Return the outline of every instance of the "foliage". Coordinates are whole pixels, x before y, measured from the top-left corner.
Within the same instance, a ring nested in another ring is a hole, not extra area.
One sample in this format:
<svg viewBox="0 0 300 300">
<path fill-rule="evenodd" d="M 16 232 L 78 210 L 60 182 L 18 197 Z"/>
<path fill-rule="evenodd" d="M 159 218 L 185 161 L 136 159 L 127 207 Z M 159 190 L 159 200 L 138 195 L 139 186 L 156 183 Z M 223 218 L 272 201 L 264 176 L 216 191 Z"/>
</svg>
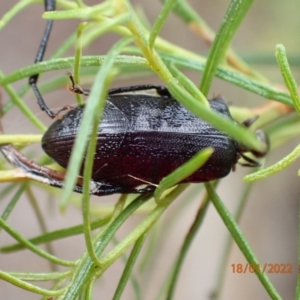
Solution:
<svg viewBox="0 0 300 300">
<path fill-rule="evenodd" d="M 260 113 L 259 125 L 268 129 L 271 141 L 276 140 L 278 146 L 297 136 L 298 119 L 285 117 L 295 110 L 299 113 L 299 97 L 295 81 L 291 73 L 283 46 L 277 46 L 277 58 L 288 91 L 280 90 L 266 80 L 264 76 L 252 68 L 229 47 L 252 3 L 252 0 L 231 0 L 218 31 L 214 33 L 191 6 L 183 0 L 166 0 L 151 29 L 147 27 L 142 15 L 137 13 L 131 3 L 125 0 L 110 0 L 90 7 L 81 1 L 59 0 L 57 11 L 43 13 L 43 18 L 57 20 L 77 19 L 81 22 L 76 30 L 48 60 L 19 69 L 6 76 L 0 70 L 0 84 L 10 99 L 3 107 L 3 114 L 10 114 L 12 107 L 17 107 L 31 123 L 42 132 L 47 128 L 21 99 L 29 89 L 27 85 L 17 91 L 10 85 L 35 73 L 45 73 L 55 70 L 66 70 L 73 66 L 76 81 L 87 82 L 91 77 L 93 83 L 80 130 L 73 150 L 64 188 L 59 201 L 60 209 L 64 211 L 72 204 L 80 203 L 83 215 L 83 224 L 48 232 L 30 239 L 24 236 L 10 225 L 9 218 L 21 195 L 26 194 L 37 206 L 37 201 L 32 191 L 33 182 L 15 183 L 23 180 L 1 159 L 0 182 L 11 182 L 1 192 L 1 197 L 14 193 L 0 217 L 0 227 L 16 240 L 17 244 L 0 247 L 2 254 L 26 248 L 55 265 L 62 266 L 59 270 L 46 273 L 29 273 L 0 271 L 0 278 L 28 291 L 41 295 L 46 299 L 93 299 L 92 293 L 95 283 L 116 261 L 125 256 L 127 250 L 132 247 L 119 283 L 115 288 L 113 299 L 120 299 L 129 279 L 134 287 L 136 299 L 141 299 L 142 283 L 137 280 L 134 270 L 134 266 L 149 232 L 179 195 L 188 187 L 183 185 L 167 190 L 179 181 L 178 173 L 189 174 L 207 158 L 208 153 L 200 153 L 197 158 L 163 180 L 154 197 L 147 195 L 136 197 L 122 195 L 114 206 L 102 210 L 99 218 L 98 207 L 90 204 L 89 186 L 95 145 L 88 138 L 90 131 L 94 133 L 104 107 L 106 94 L 112 81 L 124 75 L 134 78 L 141 76 L 158 76 L 176 99 L 197 115 L 252 149 L 261 150 L 265 147 L 256 137 L 254 133 L 220 116 L 208 108 L 207 97 L 215 77 L 262 97 L 276 101 L 276 105 L 266 105 L 262 108 L 244 109 L 236 107 L 231 108 L 236 120 L 242 120 Z M 216 193 L 216 183 L 206 183 L 204 196 L 197 215 L 168 276 L 157 291 L 154 299 L 173 299 L 182 264 L 193 239 L 203 221 L 208 205 L 212 202 L 234 240 L 250 265 L 260 265 L 259 261 L 235 220 Z M 176 13 L 182 22 L 199 33 L 211 46 L 207 56 L 197 54 L 161 38 L 159 33 L 172 13 Z M 56 257 L 49 249 L 43 250 L 38 246 L 79 234 L 84 234 L 87 251 L 75 261 Z M 112 32 L 116 33 L 119 39 L 106 55 L 91 56 L 81 55 L 87 47 L 101 37 Z M 259 180 L 284 168 L 299 156 L 298 146 L 293 153 L 277 165 L 247 176 L 245 181 Z M 0 30 L 14 22 L 15 16 L 38 1 L 32 0 L 21 0 L 0 19 Z M 0 144 L 11 143 L 23 147 L 28 144 L 40 141 L 42 135 L 13 135 L 3 134 L 0 138 Z M 128 218 L 143 210 L 143 219 L 121 241 L 115 240 L 115 234 Z M 86 163 L 83 195 L 73 196 L 72 192 L 80 167 L 80 163 L 87 148 L 90 158 Z M 255 268 L 257 277 L 272 299 L 282 299 L 266 274 Z M 66 84 L 65 75 L 39 85 L 44 94 Z M 182 73 L 192 69 L 202 75 L 199 87 Z M 27 281 L 47 281 L 53 283 L 49 289 L 42 288 Z M 223 282 L 221 278 L 214 292 L 215 298 L 219 295 Z M 49 195 L 58 195 L 56 190 L 39 186 Z M 64 57 L 64 53 L 75 46 L 75 56 Z M 38 160 L 42 164 L 49 164 L 49 159 L 45 155 Z M 43 227 L 42 220 L 45 216 L 38 216 Z M 281 132 L 293 132 L 286 136 Z M 145 262 L 150 261 L 145 253 Z M 278 126 L 278 117 L 282 120 Z M 245 190 L 250 190 L 250 183 Z"/>
</svg>

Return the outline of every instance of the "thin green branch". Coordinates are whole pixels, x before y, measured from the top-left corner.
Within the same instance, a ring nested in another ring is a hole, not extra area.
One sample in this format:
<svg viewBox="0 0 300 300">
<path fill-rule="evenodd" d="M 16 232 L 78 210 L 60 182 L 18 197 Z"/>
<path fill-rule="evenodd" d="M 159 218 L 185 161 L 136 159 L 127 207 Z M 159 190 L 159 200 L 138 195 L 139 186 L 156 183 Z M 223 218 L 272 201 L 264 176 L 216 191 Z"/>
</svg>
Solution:
<svg viewBox="0 0 300 300">
<path fill-rule="evenodd" d="M 0 135 L 0 145 L 6 144 L 10 144 L 14 143 L 19 144 L 23 144 L 40 143 L 41 141 L 42 135 L 40 134 L 3 134 L 5 135 Z"/>
<path fill-rule="evenodd" d="M 95 118 L 100 120 L 103 112 L 106 98 L 104 91 L 108 91 L 108 84 L 107 80 L 103 80 L 103 78 L 107 78 L 107 74 L 111 71 L 115 59 L 124 46 L 128 44 L 131 40 L 131 37 L 120 41 L 111 49 L 98 72 L 84 111 L 80 127 L 78 130 L 69 163 L 69 167 L 65 181 L 65 185 L 60 203 L 60 207 L 62 210 L 66 209 L 67 204 L 78 176 L 86 146 L 89 138 L 89 133 Z"/>
<path fill-rule="evenodd" d="M 158 187 L 156 189 L 154 195 L 156 201 L 159 205 L 160 199 L 161 195 L 162 197 L 163 192 L 182 181 L 184 179 L 185 179 L 202 167 L 207 161 L 210 157 L 214 151 L 214 149 L 209 147 L 202 150 L 166 177 L 161 180 Z"/>
<path fill-rule="evenodd" d="M 275 164 L 269 167 L 264 169 L 248 175 L 243 178 L 243 181 L 248 182 L 253 182 L 264 179 L 279 172 L 283 170 L 289 166 L 293 163 L 300 157 L 300 145 L 298 145 L 293 151 L 281 160 Z M 300 170 L 297 175 L 300 176 Z"/>
<path fill-rule="evenodd" d="M 76 83 L 80 85 L 80 71 L 82 52 L 82 46 L 83 48 L 82 42 L 82 38 L 83 32 L 87 24 L 86 22 L 81 22 L 83 23 L 80 23 L 77 29 L 76 40 L 75 56 L 74 69 L 74 79 Z M 80 94 L 76 94 L 77 103 L 78 105 L 82 105 L 83 103 L 82 97 Z"/>
<path fill-rule="evenodd" d="M 184 260 L 197 233 L 200 227 L 203 222 L 204 218 L 210 202 L 208 194 L 206 194 L 200 206 L 194 221 L 187 234 L 180 250 L 180 252 L 175 263 L 175 267 L 171 275 L 169 288 L 168 290 L 166 300 L 170 300 L 174 298 L 175 291 L 180 273 Z"/>
<path fill-rule="evenodd" d="M 233 243 L 233 239 L 232 237 L 229 233 L 227 239 L 224 249 L 221 260 L 217 278 L 216 283 L 216 285 L 211 294 L 212 299 L 216 299 L 220 298 L 221 292 L 226 279 L 226 276 L 228 268 L 228 262 L 230 257 L 230 253 Z M 253 185 L 251 184 L 247 184 L 244 189 L 235 214 L 234 214 L 236 222 L 239 223 L 248 199 L 249 199 L 249 194 Z"/>
<path fill-rule="evenodd" d="M 97 256 L 101 255 L 105 248 L 116 232 L 125 221 L 130 216 L 142 205 L 147 201 L 148 201 L 151 196 L 147 194 L 138 197 L 123 210 L 109 226 L 104 233 L 99 233 L 102 235 L 95 237 L 95 246 L 94 250 Z M 63 298 L 59 298 L 59 300 L 75 300 L 77 296 L 80 292 L 85 284 L 94 277 L 95 272 L 99 269 L 99 267 L 95 268 L 93 262 L 87 254 L 85 254 L 78 263 L 74 271 L 73 279 L 70 285 L 64 295 Z"/>
<path fill-rule="evenodd" d="M 136 242 L 127 261 L 126 267 L 125 268 L 123 272 L 116 290 L 112 299 L 117 300 L 121 299 L 122 294 L 131 275 L 133 267 L 139 255 L 146 238 L 146 233 L 144 233 Z"/>
<path fill-rule="evenodd" d="M 168 17 L 173 8 L 177 1 L 178 0 L 166 0 L 166 2 L 163 8 L 155 22 L 149 36 L 149 47 L 151 48 L 155 47 L 154 46 L 155 41 Z"/>
<path fill-rule="evenodd" d="M 220 28 L 217 33 L 209 53 L 204 71 L 201 80 L 200 89 L 205 96 L 207 96 L 218 66 L 224 58 L 229 45 L 243 18 L 245 16 L 253 1 L 254 0 L 231 0 L 230 4 L 224 17 Z"/>
<path fill-rule="evenodd" d="M 297 84 L 291 72 L 287 58 L 285 49 L 283 45 L 280 44 L 276 46 L 276 58 L 280 68 L 281 72 L 282 75 L 286 85 L 290 93 L 291 98 L 294 104 L 294 106 L 299 115 L 300 115 L 300 98 Z"/>
<path fill-rule="evenodd" d="M 53 291 L 40 288 L 36 286 L 25 282 L 13 276 L 6 272 L 4 272 L 0 270 L 0 279 L 2 279 L 12 284 L 30 292 L 42 295 L 53 296 L 58 296 L 62 294 L 64 290 L 65 289 L 57 290 Z"/>
<path fill-rule="evenodd" d="M 14 208 L 21 196 L 24 192 L 27 186 L 27 183 L 23 183 L 18 189 L 15 194 L 11 199 L 9 203 L 7 205 L 5 209 L 2 213 L 1 218 L 6 221 L 8 218 L 10 214 Z M 0 226 L 0 230 L 1 232 L 1 228 Z"/>
<path fill-rule="evenodd" d="M 34 272 L 27 273 L 29 272 L 24 273 L 20 272 L 8 272 L 6 273 L 17 278 L 21 280 L 32 281 L 49 281 L 67 278 L 71 275 L 72 275 L 72 271 L 69 271 L 65 272 L 59 272 L 39 273 L 32 273 Z"/>
<path fill-rule="evenodd" d="M 28 119 L 29 120 L 39 129 L 42 131 L 45 131 L 46 129 L 45 125 L 41 122 L 18 95 L 12 87 L 11 85 L 7 84 L 8 85 L 3 85 L 4 90 L 6 91 L 12 101 Z M 0 85 L 2 85 L 1 82 L 4 77 L 4 75 L 0 69 Z"/>
<path fill-rule="evenodd" d="M 83 225 L 84 224 L 82 224 L 74 226 L 57 230 L 43 234 L 43 235 L 28 239 L 29 242 L 35 245 L 37 245 L 52 241 L 54 241 L 68 237 L 81 234 L 84 232 Z M 9 252 L 20 250 L 25 248 L 26 247 L 22 244 L 15 244 L 6 246 L 0 248 L 0 252 L 4 253 Z M 108 223 L 111 218 L 110 214 L 108 217 L 91 222 L 90 226 L 92 230 L 96 229 L 103 226 Z"/>
<path fill-rule="evenodd" d="M 44 251 L 40 249 L 31 243 L 19 233 L 10 226 L 9 226 L 7 222 L 1 218 L 0 219 L 0 227 L 2 227 L 6 232 L 20 243 L 33 252 L 47 260 L 48 260 L 56 264 L 64 266 L 72 266 L 76 265 L 76 262 L 64 260 L 58 258 L 52 255 L 51 255 Z"/>
<path fill-rule="evenodd" d="M 219 197 L 210 183 L 205 183 L 206 188 L 212 202 L 230 233 L 233 238 L 243 254 L 250 265 L 261 265 L 249 244 L 238 225 Z M 282 299 L 274 287 L 266 274 L 257 268 L 255 268 L 255 272 L 262 285 L 263 285 L 269 295 L 273 299 Z"/>
</svg>

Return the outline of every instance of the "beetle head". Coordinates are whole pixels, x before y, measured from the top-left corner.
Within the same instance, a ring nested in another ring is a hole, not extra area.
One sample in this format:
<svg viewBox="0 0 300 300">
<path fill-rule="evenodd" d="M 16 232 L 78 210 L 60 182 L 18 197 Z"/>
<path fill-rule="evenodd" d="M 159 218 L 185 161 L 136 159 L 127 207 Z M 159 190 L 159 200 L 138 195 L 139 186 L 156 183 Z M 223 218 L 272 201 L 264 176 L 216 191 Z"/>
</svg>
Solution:
<svg viewBox="0 0 300 300">
<path fill-rule="evenodd" d="M 258 139 L 259 140 L 265 144 L 265 150 L 263 151 L 259 151 L 251 149 L 248 148 L 240 144 L 238 146 L 238 152 L 239 156 L 243 158 L 247 163 L 241 163 L 241 165 L 246 166 L 254 167 L 261 166 L 259 162 L 249 157 L 244 154 L 245 152 L 249 152 L 253 154 L 256 158 L 261 158 L 265 156 L 268 152 L 270 147 L 270 142 L 268 137 L 265 132 L 261 130 L 257 130 L 255 133 Z M 245 120 L 242 124 L 243 126 L 248 127 L 249 127 L 256 121 L 259 116 L 253 116 L 255 117 Z"/>
</svg>

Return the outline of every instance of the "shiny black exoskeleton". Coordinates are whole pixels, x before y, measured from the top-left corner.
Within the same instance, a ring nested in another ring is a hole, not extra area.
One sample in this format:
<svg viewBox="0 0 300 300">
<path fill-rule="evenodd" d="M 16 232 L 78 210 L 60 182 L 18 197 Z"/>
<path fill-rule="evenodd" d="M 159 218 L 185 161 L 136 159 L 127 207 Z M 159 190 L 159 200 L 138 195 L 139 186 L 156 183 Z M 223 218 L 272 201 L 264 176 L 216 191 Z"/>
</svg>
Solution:
<svg viewBox="0 0 300 300">
<path fill-rule="evenodd" d="M 106 191 L 103 186 L 103 194 L 141 192 L 148 191 L 151 185 L 144 189 L 137 188 L 146 182 L 156 185 L 166 176 L 184 163 L 199 151 L 207 147 L 214 147 L 214 152 L 205 165 L 182 182 L 203 182 L 225 177 L 235 165 L 241 156 L 245 157 L 251 166 L 257 163 L 243 155 L 246 150 L 228 136 L 194 115 L 179 103 L 168 93 L 167 89 L 162 87 L 150 86 L 155 88 L 161 96 L 152 96 L 140 94 L 115 94 L 119 92 L 124 92 L 124 88 L 111 90 L 108 97 L 102 120 L 98 128 L 98 138 L 92 175 L 93 181 L 108 184 L 110 188 Z M 45 152 L 63 167 L 67 168 L 72 148 L 82 117 L 84 106 L 72 109 L 60 119 L 54 122 L 43 136 L 42 145 Z M 212 109 L 216 111 L 226 118 L 233 119 L 223 98 L 219 97 L 209 102 Z M 143 90 L 144 86 L 127 87 L 126 90 Z"/>
<path fill-rule="evenodd" d="M 217 130 L 188 111 L 171 96 L 166 88 L 154 86 L 135 86 L 110 90 L 109 97 L 99 129 L 98 142 L 92 177 L 94 189 L 90 193 L 97 195 L 102 195 L 114 193 L 140 193 L 151 190 L 159 181 L 185 162 L 200 150 L 209 146 L 214 148 L 214 153 L 203 167 L 187 178 L 182 182 L 201 182 L 221 178 L 227 175 L 241 156 L 246 160 L 248 165 L 256 166 L 259 164 L 243 154 L 249 150 L 258 158 L 266 153 L 257 153 L 240 145 L 225 134 Z M 67 167 L 73 144 L 82 116 L 83 106 L 71 110 L 60 120 L 55 121 L 44 135 L 42 144 L 45 151 L 63 167 Z M 36 166 L 31 166 L 27 160 L 26 172 L 42 181 L 47 177 L 46 183 L 62 188 L 64 174 L 55 174 L 50 170 Z M 50 118 L 54 118 L 58 115 L 48 108 L 41 95 L 37 86 L 39 74 L 34 74 L 29 79 L 29 83 L 33 89 L 40 107 Z M 45 31 L 36 56 L 35 63 L 42 62 L 51 30 L 53 21 L 48 19 Z M 221 97 L 210 101 L 211 108 L 227 118 L 231 118 L 228 108 Z M 151 88 L 155 88 L 159 96 L 146 96 L 141 93 L 135 94 L 121 94 L 124 92 L 143 91 Z M 55 11 L 55 0 L 44 0 L 45 11 Z M 82 192 L 82 186 L 79 181 L 74 189 L 78 192 Z M 23 166 L 25 164 L 16 157 L 13 161 L 18 165 Z M 260 131 L 259 138 L 267 141 L 266 136 Z M 137 188 L 144 183 L 149 185 L 143 189 Z M 245 127 L 251 125 L 252 121 L 244 123 Z"/>
</svg>

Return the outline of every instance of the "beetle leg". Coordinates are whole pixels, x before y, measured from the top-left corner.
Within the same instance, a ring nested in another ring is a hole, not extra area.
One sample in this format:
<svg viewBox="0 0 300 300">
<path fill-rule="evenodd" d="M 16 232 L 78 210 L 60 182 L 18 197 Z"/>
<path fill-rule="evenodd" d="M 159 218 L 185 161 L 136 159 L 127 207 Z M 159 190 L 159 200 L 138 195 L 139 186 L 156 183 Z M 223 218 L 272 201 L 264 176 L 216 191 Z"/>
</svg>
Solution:
<svg viewBox="0 0 300 300">
<path fill-rule="evenodd" d="M 254 167 L 260 167 L 261 165 L 260 163 L 250 158 L 243 154 L 240 154 L 242 158 L 248 162 L 249 163 L 241 163 L 239 164 L 243 166 Z"/>
<path fill-rule="evenodd" d="M 154 186 L 147 186 L 147 187 L 139 189 L 134 189 L 129 193 L 136 193 L 141 194 L 145 193 L 152 192 L 154 191 L 156 187 Z"/>
<path fill-rule="evenodd" d="M 19 174 L 21 178 L 30 178 L 42 183 L 46 183 L 47 184 L 56 186 L 61 188 L 62 184 L 61 183 L 64 177 L 64 173 L 49 169 L 45 167 L 38 164 L 22 155 L 19 151 L 9 144 L 5 145 L 1 145 L 0 150 L 8 162 L 17 167 L 21 169 L 23 173 Z"/>
<path fill-rule="evenodd" d="M 77 106 L 71 105 L 67 105 L 65 106 L 60 109 L 55 113 L 55 117 L 58 119 L 62 119 L 64 117 L 60 117 L 59 114 L 63 111 L 69 110 L 74 108 Z"/>
<path fill-rule="evenodd" d="M 29 83 L 31 86 L 34 92 L 41 110 L 45 111 L 49 117 L 53 118 L 57 115 L 51 111 L 46 104 L 43 99 L 37 86 L 37 82 L 38 80 L 39 74 L 35 74 L 29 77 Z M 47 44 L 49 38 L 53 23 L 53 20 L 48 20 L 46 26 L 41 42 L 39 46 L 37 54 L 34 62 L 37 63 L 41 62 L 43 59 Z M 55 10 L 55 0 L 44 0 L 45 10 L 46 11 L 51 11 Z"/>
<path fill-rule="evenodd" d="M 145 91 L 153 89 L 155 89 L 157 93 L 161 96 L 171 97 L 171 95 L 169 91 L 166 87 L 155 85 L 138 85 L 134 86 L 114 88 L 113 88 L 109 90 L 108 95 L 127 93 L 139 91 Z M 90 90 L 82 88 L 75 83 L 72 73 L 68 72 L 66 74 L 68 75 L 71 81 L 71 85 L 68 86 L 68 89 L 72 92 L 78 94 L 82 94 L 86 96 L 90 95 Z"/>
<path fill-rule="evenodd" d="M 73 93 L 77 94 L 81 94 L 87 96 L 90 94 L 90 90 L 84 89 L 80 87 L 80 86 L 75 83 L 74 78 L 71 72 L 66 72 L 66 76 L 67 74 L 68 76 L 69 77 L 71 81 L 71 85 L 68 85 L 67 88 Z"/>
<path fill-rule="evenodd" d="M 16 149 L 12 145 L 9 144 L 0 146 L 0 150 L 8 162 L 15 166 L 19 168 L 21 172 L 17 172 L 16 179 L 23 179 L 25 178 L 34 180 L 38 182 L 52 186 L 58 188 L 64 188 L 64 183 L 65 173 L 53 170 L 46 167 L 38 164 L 24 156 Z M 90 186 L 90 195 L 103 196 L 108 195 L 116 193 L 123 193 L 124 188 L 107 183 L 91 181 Z M 74 188 L 74 192 L 81 193 L 83 192 L 83 182 L 82 178 L 78 178 L 76 184 Z M 139 192 L 132 192 L 135 193 L 141 193 Z"/>
<path fill-rule="evenodd" d="M 261 130 L 257 130 L 255 133 L 258 139 L 263 142 L 265 143 L 265 150 L 261 152 L 249 149 L 243 146 L 240 146 L 241 153 L 242 152 L 251 152 L 255 157 L 259 158 L 263 157 L 268 153 L 270 146 L 270 142 L 267 135 Z M 248 128 L 249 127 L 260 117 L 258 115 L 254 116 L 254 117 L 246 119 L 241 125 Z"/>
<path fill-rule="evenodd" d="M 249 127 L 259 118 L 259 115 L 254 115 L 256 116 L 247 119 L 243 122 L 242 122 L 241 126 L 242 124 L 243 126 L 248 128 Z"/>
<path fill-rule="evenodd" d="M 168 89 L 165 87 L 157 85 L 138 85 L 134 86 L 124 87 L 110 89 L 108 94 L 111 95 L 117 94 L 128 93 L 138 91 L 145 91 L 153 89 L 155 89 L 157 93 L 161 96 L 171 97 L 171 95 Z"/>
<path fill-rule="evenodd" d="M 149 193 L 154 191 L 155 187 L 151 186 L 148 186 L 144 188 L 140 189 L 129 189 L 129 188 L 125 186 L 121 186 L 113 185 L 106 183 L 102 183 L 94 182 L 92 183 L 96 185 L 94 191 L 92 188 L 91 190 L 91 194 L 98 196 L 102 196 L 114 194 L 118 193 L 119 194 L 140 194 Z M 82 191 L 78 192 L 82 194 Z"/>
<path fill-rule="evenodd" d="M 104 196 L 113 194 L 118 193 L 123 193 L 123 191 L 122 187 L 106 183 L 102 182 L 99 182 L 91 181 L 90 186 L 90 193 L 91 195 L 100 196 Z M 78 190 L 74 190 L 74 191 L 79 193 L 83 193 L 83 188 L 81 185 Z M 79 187 L 77 186 L 76 186 L 77 188 Z"/>
</svg>

